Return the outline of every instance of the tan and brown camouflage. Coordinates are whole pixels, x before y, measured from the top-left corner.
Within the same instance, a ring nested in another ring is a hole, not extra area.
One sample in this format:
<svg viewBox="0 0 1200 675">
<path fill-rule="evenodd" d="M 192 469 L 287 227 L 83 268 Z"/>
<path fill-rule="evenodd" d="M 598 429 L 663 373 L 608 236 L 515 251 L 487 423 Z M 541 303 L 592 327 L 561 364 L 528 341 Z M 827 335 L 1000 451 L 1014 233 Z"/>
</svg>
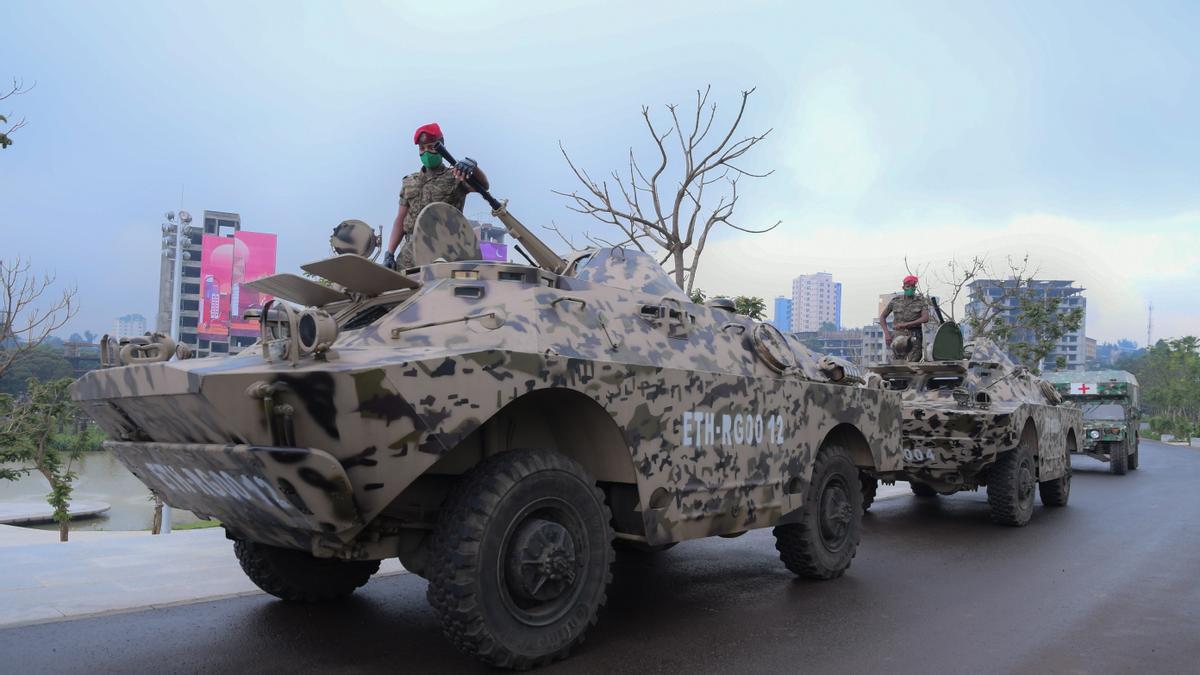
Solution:
<svg viewBox="0 0 1200 675">
<path fill-rule="evenodd" d="M 617 537 L 657 545 L 785 523 L 802 505 L 818 449 L 830 442 L 843 446 L 860 468 L 888 476 L 902 473 L 901 394 L 866 385 L 853 366 L 819 358 L 797 340 L 722 307 L 693 304 L 650 255 L 618 248 L 594 249 L 536 266 L 463 260 L 432 245 L 426 255 L 450 259 L 395 273 L 355 255 L 343 255 L 303 266 L 329 280 L 328 286 L 285 273 L 256 282 L 260 291 L 275 293 L 281 307 L 263 309 L 263 341 L 235 356 L 126 365 L 90 372 L 73 385 L 73 396 L 115 441 L 109 445 L 119 459 L 170 505 L 218 518 L 234 537 L 347 558 L 382 558 L 404 553 L 435 523 L 440 504 L 455 479 L 488 456 L 519 448 L 551 448 L 576 460 L 599 482 L 611 502 Z M 999 423 L 982 444 L 965 428 L 955 439 L 956 453 L 1009 440 Z M 317 337 L 327 317 L 337 326 L 332 340 Z M 1029 415 L 1045 426 L 1047 413 L 1031 408 Z M 1057 466 L 1046 452 L 1047 472 Z"/>
<path fill-rule="evenodd" d="M 1015 449 L 1023 442 L 1032 448 L 1036 461 L 1038 483 L 1060 478 L 1069 468 L 1069 455 L 1082 439 L 1082 421 L 1078 409 L 1060 405 L 1052 386 L 1021 366 L 1015 365 L 997 345 L 986 339 L 978 339 L 956 350 L 961 358 L 937 358 L 937 347 L 930 344 L 926 361 L 875 366 L 870 370 L 881 377 L 887 390 L 898 391 L 903 400 L 902 465 L 896 472 L 876 472 L 883 481 L 900 480 L 922 482 L 944 494 L 986 485 L 986 471 L 1001 454 Z"/>
<path fill-rule="evenodd" d="M 449 167 L 442 166 L 434 169 L 424 168 L 403 178 L 399 199 L 400 206 L 407 206 L 407 213 L 403 226 L 406 238 L 400 249 L 398 261 L 403 268 L 418 266 L 413 257 L 414 235 L 419 215 L 426 206 L 438 202 L 445 203 L 461 212 L 471 188 L 459 181 Z"/>
</svg>

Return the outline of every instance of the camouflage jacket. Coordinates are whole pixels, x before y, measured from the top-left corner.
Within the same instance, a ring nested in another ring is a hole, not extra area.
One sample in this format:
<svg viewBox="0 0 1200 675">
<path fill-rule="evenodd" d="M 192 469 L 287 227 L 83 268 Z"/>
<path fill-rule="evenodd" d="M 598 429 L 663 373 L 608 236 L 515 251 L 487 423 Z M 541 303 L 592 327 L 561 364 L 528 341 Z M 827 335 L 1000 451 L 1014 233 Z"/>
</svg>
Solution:
<svg viewBox="0 0 1200 675">
<path fill-rule="evenodd" d="M 924 295 L 916 294 L 912 297 L 896 296 L 890 301 L 887 307 L 892 316 L 893 324 L 910 322 L 919 319 L 923 311 L 927 310 L 928 302 Z M 913 336 L 920 340 L 922 336 L 922 330 L 918 327 L 892 329 L 896 334 Z"/>
<path fill-rule="evenodd" d="M 460 210 L 464 207 L 465 198 L 469 191 L 468 187 L 456 179 L 448 166 L 435 169 L 422 169 L 407 176 L 403 180 L 399 198 L 400 205 L 409 207 L 403 224 L 406 233 L 412 233 L 418 213 L 427 205 L 434 202 L 445 202 Z"/>
</svg>

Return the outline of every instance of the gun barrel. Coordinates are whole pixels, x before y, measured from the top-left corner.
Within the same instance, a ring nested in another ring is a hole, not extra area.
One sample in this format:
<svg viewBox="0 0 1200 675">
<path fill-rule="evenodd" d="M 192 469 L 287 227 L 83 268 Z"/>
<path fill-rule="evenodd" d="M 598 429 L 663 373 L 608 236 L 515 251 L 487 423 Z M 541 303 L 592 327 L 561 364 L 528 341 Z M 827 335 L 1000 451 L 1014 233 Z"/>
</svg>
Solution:
<svg viewBox="0 0 1200 675">
<path fill-rule="evenodd" d="M 539 266 L 559 275 L 566 269 L 566 262 L 547 245 L 511 214 L 507 211 L 506 204 L 500 203 L 492 212 L 493 216 L 500 220 L 507 228 L 510 234 L 516 241 L 524 246 Z"/>
<path fill-rule="evenodd" d="M 488 203 L 493 208 L 492 215 L 504 223 L 510 235 L 519 243 L 524 244 L 539 266 L 557 274 L 562 273 L 566 267 L 566 262 L 518 220 L 507 211 L 506 203 L 498 200 L 486 190 L 474 175 L 467 181 Z M 440 141 L 435 146 L 437 151 L 452 167 L 458 163 Z"/>
</svg>

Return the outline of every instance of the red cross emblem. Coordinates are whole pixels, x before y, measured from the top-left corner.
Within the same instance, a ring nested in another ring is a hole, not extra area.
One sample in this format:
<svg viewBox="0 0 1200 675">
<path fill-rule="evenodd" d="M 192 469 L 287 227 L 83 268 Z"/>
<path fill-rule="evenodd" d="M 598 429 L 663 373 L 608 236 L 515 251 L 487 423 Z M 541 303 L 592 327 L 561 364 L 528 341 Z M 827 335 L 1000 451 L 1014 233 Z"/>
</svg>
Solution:
<svg viewBox="0 0 1200 675">
<path fill-rule="evenodd" d="M 1080 392 L 1084 394 L 1085 394 L 1089 391 L 1089 387 L 1085 384 L 1081 384 L 1079 388 Z"/>
</svg>

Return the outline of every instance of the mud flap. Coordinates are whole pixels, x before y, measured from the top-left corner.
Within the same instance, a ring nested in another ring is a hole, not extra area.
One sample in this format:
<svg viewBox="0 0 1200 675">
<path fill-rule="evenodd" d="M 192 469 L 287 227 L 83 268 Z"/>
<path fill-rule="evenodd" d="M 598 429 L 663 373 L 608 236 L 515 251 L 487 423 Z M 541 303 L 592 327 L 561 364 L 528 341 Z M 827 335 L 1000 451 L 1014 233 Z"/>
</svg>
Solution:
<svg viewBox="0 0 1200 675">
<path fill-rule="evenodd" d="M 328 453 L 315 449 L 244 445 L 109 442 L 103 444 L 132 472 L 171 506 L 215 517 L 232 530 L 252 534 L 258 541 L 293 542 L 311 539 L 311 533 L 334 534 L 361 525 L 361 517 L 353 498 L 353 488 L 340 462 Z"/>
</svg>

